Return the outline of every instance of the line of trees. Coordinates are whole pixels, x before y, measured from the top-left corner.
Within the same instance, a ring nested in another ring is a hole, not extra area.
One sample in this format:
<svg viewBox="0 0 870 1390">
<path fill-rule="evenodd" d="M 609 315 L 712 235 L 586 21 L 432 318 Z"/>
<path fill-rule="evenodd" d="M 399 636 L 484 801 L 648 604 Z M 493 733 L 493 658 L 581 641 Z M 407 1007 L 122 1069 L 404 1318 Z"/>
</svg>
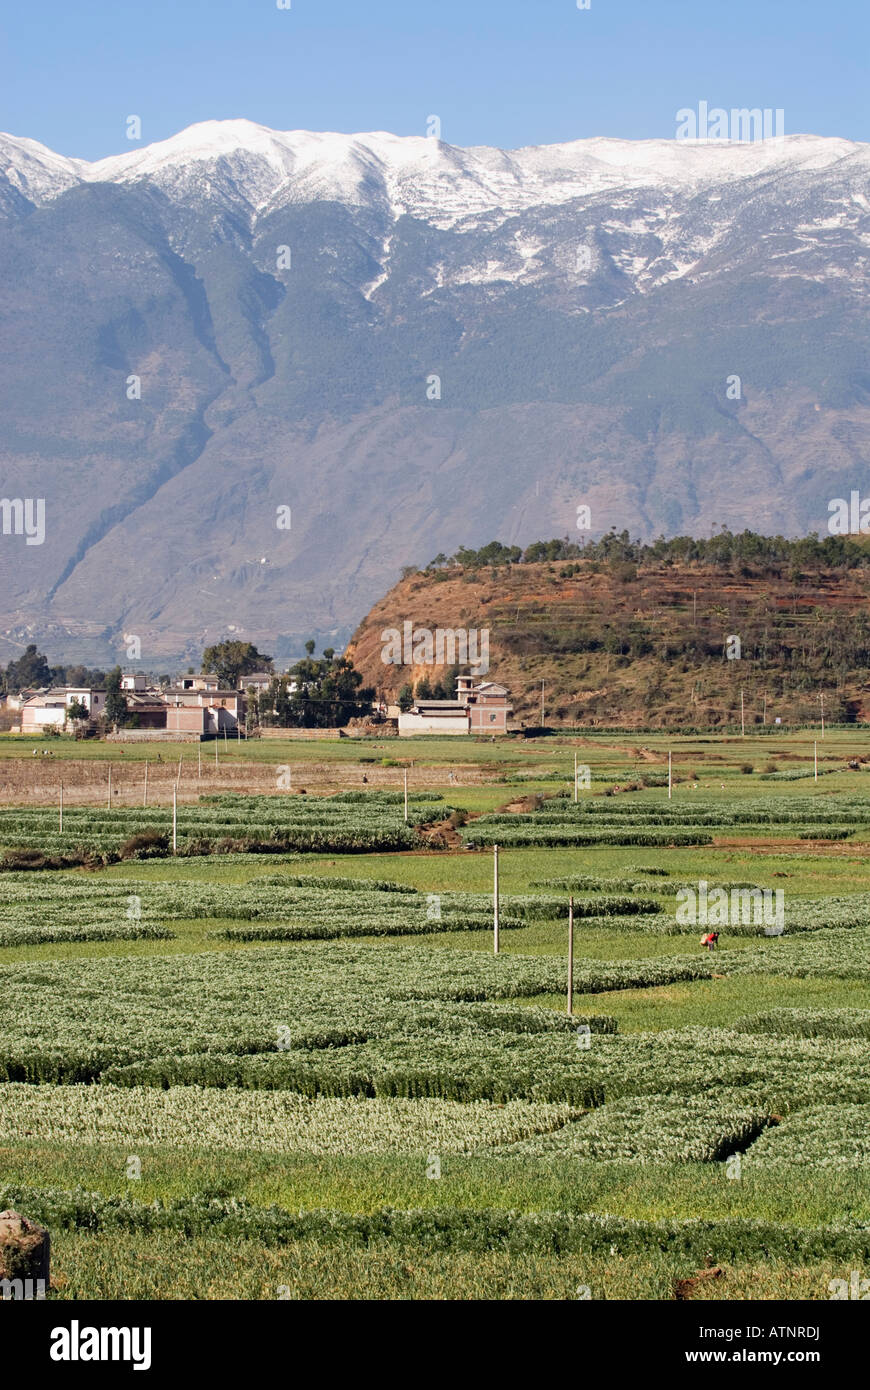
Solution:
<svg viewBox="0 0 870 1390">
<path fill-rule="evenodd" d="M 104 688 L 107 678 L 107 672 L 78 664 L 50 666 L 45 655 L 37 649 L 36 644 L 29 644 L 19 659 L 10 661 L 4 669 L 0 667 L 0 694 L 17 694 L 24 689 L 39 689 L 61 685 Z"/>
<path fill-rule="evenodd" d="M 332 647 L 325 648 L 320 658 L 314 657 L 315 643 L 310 639 L 305 645 L 306 655 L 283 675 L 274 675 L 268 689 L 259 693 L 251 689 L 248 693 L 248 730 L 259 724 L 278 727 L 298 727 L 325 728 L 342 726 L 352 719 L 371 715 L 375 691 L 373 687 L 363 687 L 363 677 L 348 658 L 338 655 Z"/>
<path fill-rule="evenodd" d="M 408 712 L 416 700 L 456 700 L 456 679 L 463 669 L 459 665 L 445 668 L 444 674 L 437 680 L 433 682 L 425 672 L 414 686 L 408 682 L 400 688 L 397 697 L 397 703 L 401 712 Z"/>
<path fill-rule="evenodd" d="M 576 543 L 568 537 L 535 542 L 524 548 L 493 541 L 477 550 L 462 546 L 450 557 L 441 552 L 423 570 L 428 574 L 453 568 L 474 569 L 490 566 L 581 560 L 588 563 L 629 564 L 699 564 L 780 574 L 787 568 L 790 572 L 850 569 L 870 566 L 870 548 L 847 536 L 827 536 L 820 540 L 816 533 L 796 539 L 763 535 L 747 530 L 736 534 L 724 527 L 710 537 L 661 537 L 650 543 L 631 538 L 627 530 L 617 532 L 614 528 L 594 542 Z M 403 576 L 418 572 L 412 567 L 406 567 Z"/>
</svg>

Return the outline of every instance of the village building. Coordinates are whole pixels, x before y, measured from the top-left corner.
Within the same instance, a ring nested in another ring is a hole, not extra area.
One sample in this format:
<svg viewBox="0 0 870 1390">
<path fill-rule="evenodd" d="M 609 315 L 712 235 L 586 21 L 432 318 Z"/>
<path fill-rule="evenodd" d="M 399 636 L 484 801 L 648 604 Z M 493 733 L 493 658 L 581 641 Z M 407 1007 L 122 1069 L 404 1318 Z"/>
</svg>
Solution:
<svg viewBox="0 0 870 1390">
<path fill-rule="evenodd" d="M 41 693 L 38 689 L 29 687 L 24 689 L 17 693 L 9 693 L 5 698 L 5 705 L 7 709 L 12 710 L 19 711 L 27 701 L 34 696 Z"/>
<path fill-rule="evenodd" d="M 160 690 L 148 684 L 147 676 L 141 672 L 124 672 L 121 678 L 121 690 L 124 695 L 129 719 L 134 720 L 134 728 L 162 731 L 166 729 L 166 717 L 167 707 Z"/>
<path fill-rule="evenodd" d="M 148 731 L 170 737 L 177 735 L 204 738 L 235 732 L 244 725 L 246 701 L 244 691 L 225 688 L 217 676 L 206 674 L 180 677 L 177 683 L 163 690 L 152 685 L 144 672 L 122 672 L 120 687 L 126 705 L 127 725 L 111 737 L 135 737 L 139 731 Z M 24 735 L 47 732 L 68 733 L 91 727 L 105 714 L 107 690 L 69 686 L 23 692 L 20 698 L 20 725 L 14 730 Z M 68 710 L 76 702 L 88 711 L 86 720 L 72 721 Z"/>
<path fill-rule="evenodd" d="M 148 691 L 125 693 L 128 717 L 135 720 L 135 727 L 142 729 L 165 730 L 167 721 L 167 705 L 158 693 Z"/>
<path fill-rule="evenodd" d="M 509 690 L 504 686 L 495 682 L 483 682 L 474 686 L 472 678 L 459 676 L 457 680 L 457 698 L 467 699 L 471 733 L 505 734 L 507 730 L 508 717 L 512 712 L 512 707 L 509 702 Z"/>
<path fill-rule="evenodd" d="M 512 711 L 507 688 L 495 682 L 475 684 L 472 676 L 458 676 L 456 698 L 452 700 L 423 699 L 415 701 L 411 710 L 398 715 L 398 735 L 408 737 L 423 734 L 474 735 L 487 734 L 506 734 L 508 719 Z"/>
<path fill-rule="evenodd" d="M 197 734 L 201 737 L 226 731 L 234 733 L 244 721 L 245 699 L 241 691 L 200 686 L 195 687 L 178 684 L 165 690 L 163 697 L 166 708 L 166 728 L 168 732 Z"/>
<path fill-rule="evenodd" d="M 171 687 L 172 690 L 193 691 L 219 691 L 221 686 L 219 675 L 206 673 L 204 674 L 190 674 L 180 677 L 175 686 Z"/>
<path fill-rule="evenodd" d="M 63 732 L 68 725 L 72 725 L 68 712 L 70 705 L 77 703 L 87 708 L 89 721 L 94 722 L 104 711 L 107 691 L 82 687 L 57 687 L 31 695 L 21 704 L 21 733 L 26 734 L 41 733 L 47 729 Z"/>
<path fill-rule="evenodd" d="M 273 672 L 252 672 L 239 677 L 238 685 L 239 691 L 246 691 L 253 690 L 257 695 L 269 690 L 273 681 L 281 678 Z M 295 681 L 293 684 L 295 689 Z"/>
</svg>

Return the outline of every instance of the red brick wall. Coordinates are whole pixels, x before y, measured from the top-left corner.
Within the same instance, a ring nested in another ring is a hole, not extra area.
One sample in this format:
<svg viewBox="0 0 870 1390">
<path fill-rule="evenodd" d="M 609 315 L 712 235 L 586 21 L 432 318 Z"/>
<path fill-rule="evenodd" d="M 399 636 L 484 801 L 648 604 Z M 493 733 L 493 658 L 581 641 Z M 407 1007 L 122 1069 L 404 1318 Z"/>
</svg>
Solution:
<svg viewBox="0 0 870 1390">
<path fill-rule="evenodd" d="M 497 704 L 487 705 L 482 703 L 470 705 L 471 721 L 471 729 L 477 731 L 502 732 L 506 730 L 507 714 L 507 707 L 503 704 Z"/>
</svg>

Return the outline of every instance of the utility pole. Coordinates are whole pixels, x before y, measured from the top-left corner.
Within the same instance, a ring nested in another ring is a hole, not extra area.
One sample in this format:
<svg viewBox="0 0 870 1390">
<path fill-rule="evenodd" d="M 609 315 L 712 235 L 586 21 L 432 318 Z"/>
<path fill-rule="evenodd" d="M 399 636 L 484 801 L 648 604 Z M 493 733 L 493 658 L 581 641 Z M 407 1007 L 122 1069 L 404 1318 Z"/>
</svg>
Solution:
<svg viewBox="0 0 870 1390">
<path fill-rule="evenodd" d="M 404 820 L 406 824 L 408 821 L 408 773 L 406 768 L 404 771 Z"/>
<path fill-rule="evenodd" d="M 574 757 L 574 802 L 578 802 L 578 777 L 577 754 L 575 750 Z"/>
<path fill-rule="evenodd" d="M 198 745 L 198 778 L 201 779 L 202 775 L 202 766 L 201 745 L 201 741 Z"/>
<path fill-rule="evenodd" d="M 569 896 L 568 930 L 568 977 L 567 1000 L 567 1012 L 569 1016 L 573 1014 L 573 970 L 574 948 L 574 903 L 573 896 Z"/>
<path fill-rule="evenodd" d="M 148 761 L 146 758 L 145 763 L 144 783 L 143 798 L 143 808 L 147 806 L 148 784 Z"/>
<path fill-rule="evenodd" d="M 544 696 L 545 683 L 542 679 L 541 686 L 541 727 L 544 728 L 544 715 L 545 711 Z"/>
<path fill-rule="evenodd" d="M 499 955 L 499 871 L 498 846 L 494 844 L 494 871 L 493 904 L 494 946 L 494 954 Z"/>
<path fill-rule="evenodd" d="M 59 832 L 63 832 L 63 811 L 64 787 L 62 779 L 60 783 L 59 804 Z"/>
<path fill-rule="evenodd" d="M 763 696 L 763 725 L 766 725 L 766 708 L 767 702 L 766 691 Z"/>
<path fill-rule="evenodd" d="M 174 856 L 177 851 L 177 787 L 173 785 L 173 805 L 172 828 L 172 852 Z"/>
<path fill-rule="evenodd" d="M 745 739 L 745 727 L 744 704 L 744 692 L 742 687 L 740 693 L 741 715 L 741 736 Z"/>
<path fill-rule="evenodd" d="M 669 749 L 668 756 L 668 800 L 672 799 L 672 753 Z"/>
<path fill-rule="evenodd" d="M 110 763 L 108 771 L 108 780 L 107 803 L 107 809 L 111 809 L 112 797 L 112 768 Z"/>
<path fill-rule="evenodd" d="M 696 614 L 697 612 L 697 591 L 693 589 L 693 626 L 696 626 L 697 618 Z"/>
<path fill-rule="evenodd" d="M 814 781 L 817 782 L 818 780 L 818 763 L 817 746 L 817 742 L 814 741 Z"/>
</svg>

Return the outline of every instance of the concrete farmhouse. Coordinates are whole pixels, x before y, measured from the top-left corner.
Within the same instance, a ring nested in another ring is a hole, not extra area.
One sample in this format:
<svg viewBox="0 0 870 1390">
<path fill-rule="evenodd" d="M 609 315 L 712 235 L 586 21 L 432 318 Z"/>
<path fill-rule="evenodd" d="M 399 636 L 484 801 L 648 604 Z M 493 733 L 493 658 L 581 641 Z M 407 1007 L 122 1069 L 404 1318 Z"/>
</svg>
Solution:
<svg viewBox="0 0 870 1390">
<path fill-rule="evenodd" d="M 506 733 L 508 720 L 512 711 L 507 688 L 495 682 L 484 682 L 476 684 L 471 676 L 458 676 L 456 698 L 452 700 L 418 700 L 408 712 L 398 714 L 398 735 L 408 737 L 422 734 L 477 735 Z"/>
<path fill-rule="evenodd" d="M 240 723 L 244 722 L 245 695 L 241 691 L 221 688 L 218 678 L 206 677 L 187 677 L 177 685 L 169 687 L 163 694 L 166 709 L 165 728 L 169 733 L 187 733 L 202 736 L 236 731 Z"/>
<path fill-rule="evenodd" d="M 20 708 L 22 733 L 40 733 L 47 729 L 55 729 L 61 733 L 70 722 L 68 711 L 71 704 L 78 703 L 88 710 L 90 720 L 95 720 L 104 712 L 106 691 L 80 687 L 58 687 L 33 694 L 23 702 Z"/>
<path fill-rule="evenodd" d="M 177 684 L 162 690 L 149 686 L 146 676 L 138 672 L 122 674 L 121 685 L 129 717 L 135 718 L 135 730 L 174 736 L 204 737 L 236 732 L 239 725 L 244 723 L 245 697 L 243 691 L 221 688 L 220 678 L 211 675 L 187 676 L 180 678 Z M 79 687 L 59 687 L 31 693 L 20 703 L 21 734 L 41 733 L 45 731 L 68 732 L 79 726 L 93 725 L 105 713 L 106 691 Z M 74 721 L 69 718 L 69 707 L 76 702 L 89 712 L 86 720 Z M 127 731 L 114 737 L 131 737 L 135 734 Z"/>
</svg>

